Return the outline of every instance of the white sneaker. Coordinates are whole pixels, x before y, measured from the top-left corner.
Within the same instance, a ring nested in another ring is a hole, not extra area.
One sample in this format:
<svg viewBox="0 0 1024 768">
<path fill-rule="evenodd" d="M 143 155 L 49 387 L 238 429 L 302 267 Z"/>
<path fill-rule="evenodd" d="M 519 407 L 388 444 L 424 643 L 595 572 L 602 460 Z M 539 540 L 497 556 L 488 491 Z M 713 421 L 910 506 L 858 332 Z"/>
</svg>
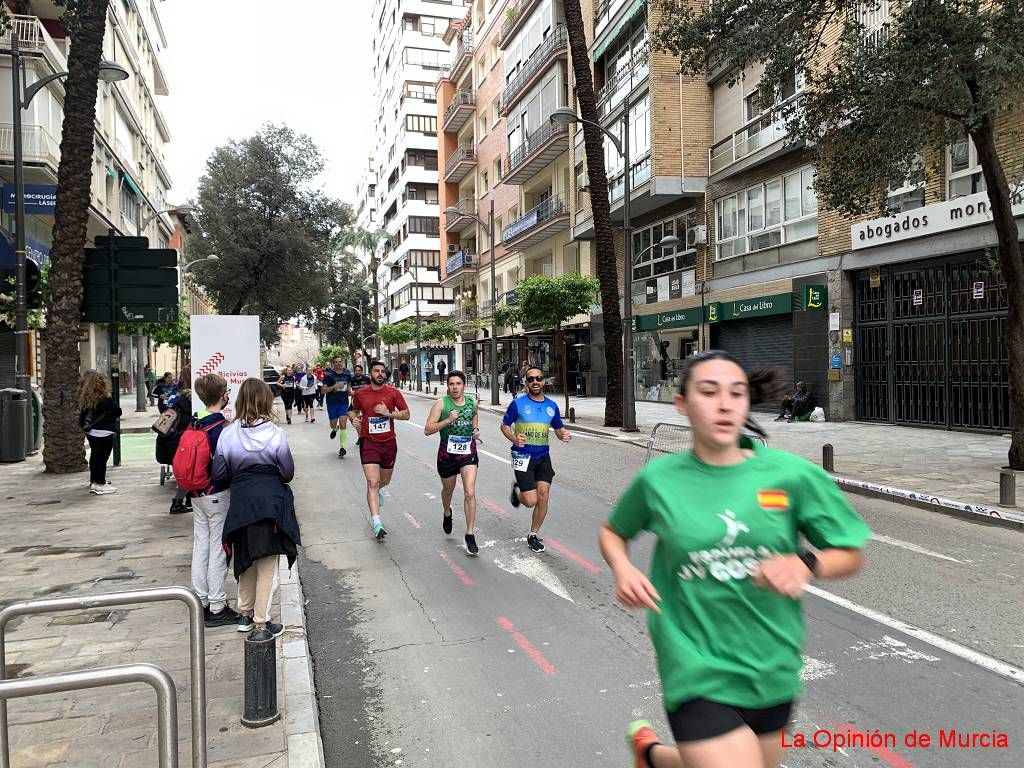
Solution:
<svg viewBox="0 0 1024 768">
<path fill-rule="evenodd" d="M 109 484 L 104 485 L 94 484 L 96 483 L 90 485 L 90 492 L 94 494 L 101 495 L 116 493 L 117 489 L 113 486 Z"/>
</svg>

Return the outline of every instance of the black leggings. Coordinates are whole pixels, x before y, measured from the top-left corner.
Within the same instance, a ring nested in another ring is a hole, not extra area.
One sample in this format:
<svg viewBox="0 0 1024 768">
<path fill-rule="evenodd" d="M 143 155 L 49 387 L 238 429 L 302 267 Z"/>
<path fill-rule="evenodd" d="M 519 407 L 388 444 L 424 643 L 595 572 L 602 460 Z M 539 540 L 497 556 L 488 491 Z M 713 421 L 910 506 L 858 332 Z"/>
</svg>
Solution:
<svg viewBox="0 0 1024 768">
<path fill-rule="evenodd" d="M 291 410 L 296 399 L 296 394 L 294 389 L 290 388 L 282 388 L 281 396 L 286 410 Z"/>
<path fill-rule="evenodd" d="M 301 395 L 304 408 L 307 410 L 313 411 L 312 410 L 317 397 L 315 393 L 313 394 L 305 394 Z"/>
<path fill-rule="evenodd" d="M 114 441 L 114 436 L 98 437 L 86 434 L 87 440 L 91 449 L 89 461 L 90 475 L 90 482 L 95 484 L 102 485 L 106 484 L 106 464 L 112 452 Z"/>
</svg>

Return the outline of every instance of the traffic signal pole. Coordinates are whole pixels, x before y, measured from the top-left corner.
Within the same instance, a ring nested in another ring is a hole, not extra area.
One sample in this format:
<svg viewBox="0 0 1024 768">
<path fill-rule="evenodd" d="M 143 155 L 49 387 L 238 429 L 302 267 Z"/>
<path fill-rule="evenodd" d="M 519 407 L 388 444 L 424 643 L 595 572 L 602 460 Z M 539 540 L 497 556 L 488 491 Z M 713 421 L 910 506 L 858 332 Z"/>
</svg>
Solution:
<svg viewBox="0 0 1024 768">
<path fill-rule="evenodd" d="M 108 232 L 109 240 L 109 262 L 111 294 L 111 318 L 113 322 L 109 326 L 109 367 L 113 401 L 116 408 L 120 408 L 120 372 L 119 349 L 119 327 L 117 321 L 117 287 L 117 270 L 118 264 L 117 259 L 116 230 L 110 228 Z M 113 466 L 121 466 L 121 432 L 120 417 L 116 421 L 113 450 Z"/>
</svg>

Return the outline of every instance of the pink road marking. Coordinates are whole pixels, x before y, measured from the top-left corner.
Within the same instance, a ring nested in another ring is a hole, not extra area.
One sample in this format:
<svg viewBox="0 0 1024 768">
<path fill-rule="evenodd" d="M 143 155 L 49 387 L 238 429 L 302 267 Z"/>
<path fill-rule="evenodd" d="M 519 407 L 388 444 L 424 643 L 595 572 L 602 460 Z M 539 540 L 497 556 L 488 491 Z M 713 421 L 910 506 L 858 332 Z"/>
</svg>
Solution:
<svg viewBox="0 0 1024 768">
<path fill-rule="evenodd" d="M 520 632 L 516 628 L 508 618 L 504 617 L 498 617 L 497 622 L 502 628 L 512 634 L 513 638 L 519 646 L 544 673 L 548 675 L 553 675 L 558 672 L 555 668 L 543 655 L 539 650 L 535 648 L 525 636 Z"/>
<path fill-rule="evenodd" d="M 562 544 L 557 540 L 550 537 L 546 537 L 544 542 L 550 545 L 557 551 L 571 559 L 588 571 L 593 574 L 597 574 L 601 572 L 601 568 L 587 560 Z"/>
<path fill-rule="evenodd" d="M 466 586 L 474 586 L 473 580 L 468 576 L 464 570 L 450 559 L 447 553 L 439 550 L 438 555 L 448 564 L 451 569 L 460 579 Z"/>
<path fill-rule="evenodd" d="M 489 499 L 481 499 L 482 504 L 491 511 L 503 519 L 507 519 L 511 516 L 505 509 Z"/>
<path fill-rule="evenodd" d="M 878 747 L 866 747 L 869 751 L 876 755 L 887 764 L 893 768 L 914 768 L 913 764 L 901 756 L 893 752 L 884 746 Z M 843 732 L 849 735 L 867 736 L 868 735 L 849 724 L 838 723 L 833 726 L 835 731 Z"/>
<path fill-rule="evenodd" d="M 411 525 L 418 529 L 422 526 L 411 513 L 405 512 L 404 515 Z"/>
</svg>

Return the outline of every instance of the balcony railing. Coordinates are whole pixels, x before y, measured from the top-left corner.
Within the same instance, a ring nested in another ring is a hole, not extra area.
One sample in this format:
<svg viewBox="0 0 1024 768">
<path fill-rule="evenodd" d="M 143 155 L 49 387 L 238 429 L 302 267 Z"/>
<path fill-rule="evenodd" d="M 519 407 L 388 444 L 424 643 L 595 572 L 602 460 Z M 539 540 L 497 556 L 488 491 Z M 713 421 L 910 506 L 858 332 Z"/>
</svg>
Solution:
<svg viewBox="0 0 1024 768">
<path fill-rule="evenodd" d="M 558 194 L 546 199 L 503 229 L 502 240 L 506 241 L 520 236 L 562 215 L 567 215 L 569 211 L 564 195 Z"/>
<path fill-rule="evenodd" d="M 56 171 L 60 161 L 60 148 L 58 139 L 53 136 L 42 126 L 34 125 L 22 125 L 22 136 L 23 160 L 29 163 L 42 163 L 50 166 Z M 0 155 L 13 158 L 14 130 L 13 125 L 9 123 L 0 123 Z"/>
<path fill-rule="evenodd" d="M 769 112 L 754 119 L 725 139 L 712 146 L 709 151 L 709 173 L 714 174 L 750 155 L 785 138 L 787 134 L 785 116 L 789 111 L 800 108 L 803 94 L 796 94 L 774 108 Z"/>
<path fill-rule="evenodd" d="M 514 101 L 527 87 L 536 75 L 545 69 L 556 56 L 566 51 L 567 47 L 567 33 L 564 25 L 557 25 L 553 34 L 549 35 L 525 63 L 520 71 L 506 87 L 501 98 L 501 113 L 506 114 L 510 106 Z"/>
<path fill-rule="evenodd" d="M 16 31 L 19 39 L 19 48 L 21 52 L 31 52 L 36 51 L 42 53 L 50 59 L 57 71 L 67 70 L 67 53 L 63 46 L 57 43 L 50 35 L 37 17 L 24 15 L 10 15 L 11 25 L 0 38 L 0 47 L 10 48 L 11 42 L 11 30 Z"/>
<path fill-rule="evenodd" d="M 488 318 L 492 316 L 493 312 L 493 303 L 491 299 L 487 299 L 482 301 L 480 307 L 480 318 Z"/>
<path fill-rule="evenodd" d="M 451 81 L 457 81 L 465 71 L 471 59 L 475 48 L 472 30 L 468 30 L 463 32 L 459 39 L 451 68 L 450 77 Z"/>
<path fill-rule="evenodd" d="M 452 154 L 447 161 L 445 167 L 445 178 L 451 175 L 460 163 L 467 162 L 476 162 L 475 144 L 470 143 L 459 146 Z"/>
<path fill-rule="evenodd" d="M 453 116 L 457 113 L 460 108 L 467 107 L 474 107 L 476 103 L 476 99 L 475 95 L 472 91 L 460 90 L 455 94 L 451 104 L 447 108 L 444 115 L 443 122 L 444 127 L 447 128 Z"/>
<path fill-rule="evenodd" d="M 609 114 L 620 104 L 632 90 L 640 85 L 649 77 L 649 62 L 650 50 L 648 45 L 635 51 L 629 62 L 617 71 L 612 76 L 596 94 L 600 118 L 604 118 Z"/>
<path fill-rule="evenodd" d="M 452 309 L 450 317 L 453 322 L 460 324 L 472 322 L 478 319 L 479 315 L 477 308 L 475 304 L 466 304 Z"/>
<path fill-rule="evenodd" d="M 500 31 L 499 43 L 503 46 L 508 43 L 512 35 L 522 27 L 533 8 L 540 0 L 515 0 L 508 5 L 505 18 Z"/>
<path fill-rule="evenodd" d="M 453 215 L 445 214 L 445 229 L 448 231 L 458 228 L 463 228 L 459 225 L 467 224 L 466 220 L 468 215 L 476 213 L 476 200 L 472 197 L 463 198 L 451 207 L 459 211 L 459 215 Z"/>
<path fill-rule="evenodd" d="M 521 165 L 535 152 L 553 138 L 561 134 L 568 135 L 568 127 L 549 121 L 533 133 L 518 147 L 508 155 L 508 167 L 503 177 L 515 171 L 517 167 Z"/>
</svg>

